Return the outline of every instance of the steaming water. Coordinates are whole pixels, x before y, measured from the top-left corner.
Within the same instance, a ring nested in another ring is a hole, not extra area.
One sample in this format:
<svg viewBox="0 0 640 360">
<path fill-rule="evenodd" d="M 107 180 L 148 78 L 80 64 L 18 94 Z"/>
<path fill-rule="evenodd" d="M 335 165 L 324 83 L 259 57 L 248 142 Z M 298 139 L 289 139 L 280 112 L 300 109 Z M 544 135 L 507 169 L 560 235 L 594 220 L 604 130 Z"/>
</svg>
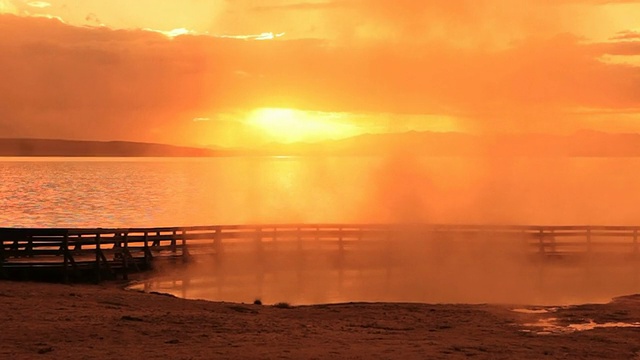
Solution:
<svg viewBox="0 0 640 360">
<path fill-rule="evenodd" d="M 574 269 L 568 271 L 553 264 L 534 266 L 525 261 L 517 263 L 502 263 L 496 268 L 489 264 L 463 264 L 443 269 L 433 266 L 409 268 L 395 268 L 388 272 L 385 268 L 339 271 L 331 267 L 298 273 L 293 267 L 289 271 L 217 276 L 204 265 L 184 271 L 160 271 L 160 275 L 133 285 L 130 289 L 173 294 L 182 298 L 251 303 L 255 299 L 260 299 L 265 304 L 284 302 L 297 305 L 351 302 L 414 302 L 437 303 L 497 303 L 551 305 L 565 305 L 585 303 L 608 303 L 613 297 L 640 292 L 640 280 L 637 275 L 640 271 L 640 266 L 631 264 L 616 268 L 604 267 L 588 269 L 582 264 L 576 264 Z"/>
<path fill-rule="evenodd" d="M 543 158 L 367 158 L 352 157 L 336 158 L 257 157 L 253 158 L 156 159 L 150 158 L 0 158 L 0 227 L 131 227 L 250 223 L 368 223 L 391 222 L 610 225 L 640 225 L 637 206 L 640 202 L 640 159 L 567 158 L 563 159 Z M 364 300 L 463 302 L 516 301 L 543 303 L 565 303 L 585 301 L 606 301 L 612 297 L 640 291 L 637 264 L 628 264 L 614 269 L 591 271 L 587 266 L 535 268 L 521 262 L 497 262 L 473 263 L 457 255 L 465 252 L 449 251 L 431 263 L 435 267 L 421 267 L 418 271 L 396 272 L 394 277 L 383 271 L 337 273 L 329 270 L 301 278 L 293 273 L 266 274 L 230 281 L 213 289 L 208 278 L 190 273 L 189 294 L 156 280 L 149 283 L 150 289 L 173 292 L 180 296 L 247 302 L 261 296 L 267 301 L 286 301 L 300 303 Z M 169 278 L 169 284 L 181 284 L 185 276 Z M 446 261 L 448 267 L 436 266 L 438 261 Z"/>
</svg>

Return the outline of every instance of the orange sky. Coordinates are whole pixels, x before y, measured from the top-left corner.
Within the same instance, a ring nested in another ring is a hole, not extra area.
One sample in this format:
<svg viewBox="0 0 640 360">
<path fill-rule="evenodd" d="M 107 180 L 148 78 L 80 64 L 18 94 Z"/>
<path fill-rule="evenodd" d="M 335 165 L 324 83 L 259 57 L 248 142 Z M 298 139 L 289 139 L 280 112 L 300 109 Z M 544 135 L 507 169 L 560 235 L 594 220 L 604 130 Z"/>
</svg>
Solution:
<svg viewBox="0 0 640 360">
<path fill-rule="evenodd" d="M 310 141 L 348 136 L 366 132 L 418 130 L 488 132 L 571 132 L 582 128 L 618 132 L 640 132 L 640 1 L 570 0 L 441 0 L 427 1 L 397 0 L 273 1 L 127 0 L 0 0 L 0 136 L 151 141 L 181 144 L 242 146 L 273 141 Z"/>
</svg>

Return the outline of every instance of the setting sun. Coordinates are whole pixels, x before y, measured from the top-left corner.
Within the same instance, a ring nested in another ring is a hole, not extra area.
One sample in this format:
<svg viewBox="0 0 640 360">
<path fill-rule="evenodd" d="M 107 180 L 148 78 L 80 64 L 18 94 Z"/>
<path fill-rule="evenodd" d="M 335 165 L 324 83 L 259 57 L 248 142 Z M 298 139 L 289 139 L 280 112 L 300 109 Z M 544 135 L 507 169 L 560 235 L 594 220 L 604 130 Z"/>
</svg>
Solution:
<svg viewBox="0 0 640 360">
<path fill-rule="evenodd" d="M 311 111 L 305 111 L 287 108 L 263 108 L 252 111 L 249 115 L 247 121 L 249 125 L 256 128 L 274 141 L 287 143 L 305 141 L 319 141 L 323 140 L 343 138 L 359 134 L 361 131 L 358 126 L 351 124 L 345 119 L 343 114 Z"/>
</svg>

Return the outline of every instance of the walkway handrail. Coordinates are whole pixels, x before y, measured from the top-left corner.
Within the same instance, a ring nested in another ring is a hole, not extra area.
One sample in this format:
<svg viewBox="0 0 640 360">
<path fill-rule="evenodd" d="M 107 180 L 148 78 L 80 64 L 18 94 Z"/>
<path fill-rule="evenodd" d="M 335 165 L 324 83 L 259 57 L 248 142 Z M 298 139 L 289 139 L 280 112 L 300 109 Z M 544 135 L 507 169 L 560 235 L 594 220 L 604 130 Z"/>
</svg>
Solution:
<svg viewBox="0 0 640 360">
<path fill-rule="evenodd" d="M 488 238 L 509 241 L 522 241 L 527 246 L 528 252 L 550 257 L 590 254 L 597 252 L 605 252 L 628 255 L 636 258 L 640 257 L 640 245 L 638 239 L 640 226 L 626 226 L 558 225 L 551 226 L 525 225 L 424 224 L 306 224 L 211 225 L 207 226 L 121 228 L 0 228 L 0 277 L 7 264 L 45 264 L 39 261 L 59 262 L 64 265 L 64 273 L 76 271 L 81 264 L 93 264 L 98 278 L 103 269 L 121 268 L 125 277 L 129 268 L 136 268 L 141 264 L 149 265 L 154 256 L 189 258 L 190 249 L 197 249 L 218 255 L 224 252 L 222 245 L 229 242 L 233 245 L 244 244 L 246 249 L 263 249 L 263 243 L 287 241 L 300 245 L 304 241 L 319 242 L 341 254 L 352 249 L 351 245 L 365 241 L 384 242 L 390 252 L 393 246 L 393 240 L 400 239 L 405 235 L 412 241 L 433 238 L 459 239 Z"/>
</svg>

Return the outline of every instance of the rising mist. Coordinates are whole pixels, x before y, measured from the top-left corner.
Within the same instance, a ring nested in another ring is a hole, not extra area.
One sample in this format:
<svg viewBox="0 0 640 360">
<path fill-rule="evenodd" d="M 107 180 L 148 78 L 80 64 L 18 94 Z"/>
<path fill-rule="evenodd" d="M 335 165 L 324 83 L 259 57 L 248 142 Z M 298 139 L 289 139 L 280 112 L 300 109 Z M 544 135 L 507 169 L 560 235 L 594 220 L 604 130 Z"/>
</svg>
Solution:
<svg viewBox="0 0 640 360">
<path fill-rule="evenodd" d="M 640 172 L 629 170 L 634 159 L 488 156 L 466 157 L 424 157 L 405 149 L 395 149 L 385 158 L 363 157 L 339 158 L 317 157 L 294 157 L 249 160 L 244 166 L 254 175 L 236 178 L 236 186 L 247 189 L 238 203 L 232 196 L 225 219 L 233 217 L 236 223 L 267 224 L 318 223 L 359 224 L 395 224 L 397 232 L 392 238 L 390 246 L 365 251 L 366 240 L 353 246 L 347 253 L 354 266 L 346 268 L 336 267 L 335 260 L 323 253 L 307 253 L 302 260 L 295 254 L 256 254 L 232 261 L 234 266 L 220 270 L 213 259 L 199 261 L 177 276 L 180 280 L 191 279 L 184 296 L 247 302 L 259 297 L 267 302 L 313 303 L 355 301 L 490 302 L 554 304 L 581 301 L 606 301 L 611 297 L 637 291 L 639 285 L 635 260 L 603 265 L 592 259 L 576 262 L 547 263 L 533 260 L 526 242 L 483 235 L 475 238 L 450 236 L 427 236 L 416 230 L 417 224 L 571 225 L 635 225 L 634 203 L 640 202 L 640 194 L 632 190 L 640 177 Z M 260 265 L 264 261 L 281 264 L 278 271 L 269 271 Z M 363 269 L 356 264 L 377 263 L 378 268 Z M 313 239 L 307 239 L 308 246 L 314 247 Z M 218 276 L 226 278 L 221 286 Z"/>
</svg>

